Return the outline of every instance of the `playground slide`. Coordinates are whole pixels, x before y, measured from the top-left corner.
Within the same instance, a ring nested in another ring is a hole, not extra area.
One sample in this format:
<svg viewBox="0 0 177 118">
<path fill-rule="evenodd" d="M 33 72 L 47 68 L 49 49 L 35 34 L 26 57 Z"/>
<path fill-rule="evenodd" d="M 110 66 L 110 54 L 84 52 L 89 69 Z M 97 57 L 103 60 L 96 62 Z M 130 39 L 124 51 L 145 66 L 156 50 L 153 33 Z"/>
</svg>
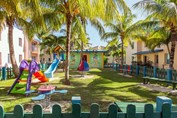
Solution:
<svg viewBox="0 0 177 118">
<path fill-rule="evenodd" d="M 18 76 L 12 85 L 9 91 L 8 92 L 9 95 L 14 88 L 16 84 L 17 82 L 18 84 L 18 80 L 19 81 L 22 74 L 24 70 L 24 69 L 29 67 L 28 62 L 26 60 L 22 60 L 20 64 L 19 69 L 20 72 Z"/>
<path fill-rule="evenodd" d="M 20 69 L 19 67 L 20 72 L 18 77 L 16 79 L 8 92 L 8 94 L 13 93 L 19 93 L 24 94 L 25 92 L 25 91 L 29 91 L 31 87 L 31 81 L 33 73 L 34 73 L 39 70 L 36 60 L 35 62 L 33 59 L 29 65 L 28 62 L 25 60 L 23 60 L 20 64 Z M 26 82 L 26 84 L 21 84 L 19 83 L 23 81 L 19 81 L 23 78 L 24 78 L 28 79 L 24 82 Z M 25 73 L 25 75 L 23 74 L 25 71 L 26 68 L 28 72 L 27 71 L 27 76 Z M 24 91 L 25 90 L 20 90 L 20 88 L 26 88 L 26 90 Z"/>
<path fill-rule="evenodd" d="M 53 78 L 53 74 L 57 68 L 57 67 L 60 62 L 61 61 L 57 58 L 55 58 L 52 63 L 49 67 L 44 73 L 47 78 Z"/>
<path fill-rule="evenodd" d="M 33 75 L 36 77 L 34 78 L 38 78 L 38 80 L 40 80 L 42 82 L 48 82 L 48 78 L 46 78 L 46 76 L 40 71 L 35 72 Z"/>
</svg>

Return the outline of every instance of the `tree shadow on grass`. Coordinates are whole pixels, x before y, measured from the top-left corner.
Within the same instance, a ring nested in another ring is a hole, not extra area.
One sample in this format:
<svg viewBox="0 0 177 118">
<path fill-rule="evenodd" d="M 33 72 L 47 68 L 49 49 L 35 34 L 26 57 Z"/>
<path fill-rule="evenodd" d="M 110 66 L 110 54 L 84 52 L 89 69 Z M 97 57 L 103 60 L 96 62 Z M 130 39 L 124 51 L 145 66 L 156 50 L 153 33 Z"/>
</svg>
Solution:
<svg viewBox="0 0 177 118">
<path fill-rule="evenodd" d="M 114 82 L 142 82 L 142 79 L 141 79 L 137 77 L 131 77 L 131 78 L 123 76 L 117 74 L 117 72 L 115 71 L 108 70 L 100 69 L 100 71 L 89 71 L 88 74 L 91 74 L 99 76 L 101 78 L 110 80 Z"/>
</svg>

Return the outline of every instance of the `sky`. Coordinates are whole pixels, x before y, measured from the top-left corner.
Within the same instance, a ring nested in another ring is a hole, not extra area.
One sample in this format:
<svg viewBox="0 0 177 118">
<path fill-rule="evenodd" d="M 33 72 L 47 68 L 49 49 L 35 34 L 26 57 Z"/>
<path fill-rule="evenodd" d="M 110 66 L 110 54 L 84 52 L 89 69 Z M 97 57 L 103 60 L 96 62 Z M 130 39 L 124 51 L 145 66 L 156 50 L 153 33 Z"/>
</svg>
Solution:
<svg viewBox="0 0 177 118">
<path fill-rule="evenodd" d="M 107 43 L 103 41 L 99 40 L 101 39 L 99 35 L 97 30 L 95 29 L 88 23 L 87 28 L 86 26 L 86 30 L 90 38 L 89 44 L 90 42 L 91 46 L 91 47 L 100 46 L 106 46 Z M 136 21 L 143 18 L 144 17 L 140 14 L 142 13 L 137 13 L 139 12 L 131 7 L 136 3 L 140 1 L 141 0 L 125 0 L 125 1 L 132 11 L 132 13 L 137 15 L 137 18 L 134 20 Z"/>
</svg>

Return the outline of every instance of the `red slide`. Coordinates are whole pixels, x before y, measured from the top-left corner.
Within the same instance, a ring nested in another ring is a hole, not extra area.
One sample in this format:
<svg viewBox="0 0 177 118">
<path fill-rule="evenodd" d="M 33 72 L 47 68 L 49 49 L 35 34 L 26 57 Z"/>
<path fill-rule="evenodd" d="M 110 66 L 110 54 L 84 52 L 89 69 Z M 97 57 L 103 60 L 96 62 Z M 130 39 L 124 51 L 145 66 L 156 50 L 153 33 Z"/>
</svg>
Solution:
<svg viewBox="0 0 177 118">
<path fill-rule="evenodd" d="M 48 82 L 49 80 L 49 79 L 45 77 L 45 75 L 40 71 L 35 72 L 33 75 L 36 77 L 34 78 L 38 78 L 38 80 L 40 80 L 42 82 Z"/>
</svg>

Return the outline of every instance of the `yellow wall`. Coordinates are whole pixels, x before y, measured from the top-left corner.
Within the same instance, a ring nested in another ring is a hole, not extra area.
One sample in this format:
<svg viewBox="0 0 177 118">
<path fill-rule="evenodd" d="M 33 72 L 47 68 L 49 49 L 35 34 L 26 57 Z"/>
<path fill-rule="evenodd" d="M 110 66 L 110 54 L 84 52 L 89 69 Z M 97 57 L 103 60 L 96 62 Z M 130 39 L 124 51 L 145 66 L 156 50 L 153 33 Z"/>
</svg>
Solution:
<svg viewBox="0 0 177 118">
<path fill-rule="evenodd" d="M 166 62 L 165 58 L 165 54 L 168 53 L 167 48 L 165 45 L 163 45 L 160 47 L 155 49 L 163 49 L 163 51 L 162 52 L 154 53 L 139 55 L 134 55 L 135 57 L 135 60 L 133 61 L 139 61 L 138 58 L 143 62 L 144 60 L 144 56 L 145 56 L 149 57 L 146 59 L 149 60 L 153 62 L 153 66 L 155 65 L 159 67 L 159 68 L 163 68 L 164 67 L 165 69 L 169 68 L 169 64 L 164 63 Z M 134 56 L 131 54 L 141 51 L 145 51 L 149 50 L 145 45 L 143 42 L 138 41 L 138 42 L 136 41 L 134 46 L 136 47 L 133 50 L 129 45 L 126 49 L 126 64 L 130 65 L 132 61 L 132 56 Z M 174 69 L 176 69 L 177 71 L 177 44 L 176 47 L 174 61 Z M 158 55 L 159 60 L 158 64 L 159 65 L 155 64 L 155 55 Z M 170 47 L 170 44 L 169 45 Z"/>
</svg>

